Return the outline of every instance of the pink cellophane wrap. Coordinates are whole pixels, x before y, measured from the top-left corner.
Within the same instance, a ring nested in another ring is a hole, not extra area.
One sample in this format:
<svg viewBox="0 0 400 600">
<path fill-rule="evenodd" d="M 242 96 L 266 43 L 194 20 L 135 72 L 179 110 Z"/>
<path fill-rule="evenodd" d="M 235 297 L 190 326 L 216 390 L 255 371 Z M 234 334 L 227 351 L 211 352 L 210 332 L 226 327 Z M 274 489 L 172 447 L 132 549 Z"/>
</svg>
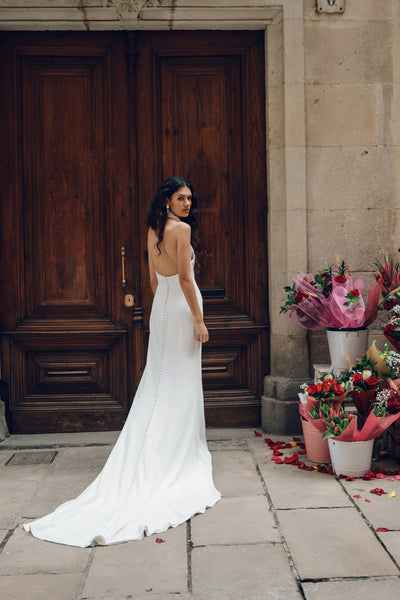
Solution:
<svg viewBox="0 0 400 600">
<path fill-rule="evenodd" d="M 322 433 L 326 431 L 326 425 L 322 419 L 314 419 L 309 415 L 308 410 L 311 409 L 316 402 L 314 397 L 310 396 L 306 396 L 306 400 L 305 403 L 299 401 L 299 411 L 301 416 L 319 431 Z"/>
<path fill-rule="evenodd" d="M 358 431 L 354 439 L 348 441 L 364 441 L 374 439 L 380 435 L 394 422 L 400 417 L 400 413 L 393 414 L 382 417 L 376 417 L 372 410 L 368 416 L 364 425 L 360 431 Z"/>
<path fill-rule="evenodd" d="M 289 320 L 307 329 L 314 330 L 331 328 L 340 329 L 354 329 L 367 326 L 376 319 L 380 295 L 383 285 L 381 280 L 369 287 L 368 302 L 366 307 L 361 296 L 359 302 L 348 307 L 345 306 L 347 292 L 357 289 L 361 294 L 364 288 L 364 282 L 360 279 L 354 280 L 350 277 L 343 283 L 335 281 L 334 276 L 332 278 L 332 294 L 327 298 L 319 296 L 315 297 L 315 287 L 309 283 L 307 279 L 312 281 L 314 277 L 311 273 L 304 277 L 297 275 L 293 277 L 297 289 L 309 293 L 308 299 L 302 300 L 300 304 L 289 307 L 288 312 Z"/>
</svg>

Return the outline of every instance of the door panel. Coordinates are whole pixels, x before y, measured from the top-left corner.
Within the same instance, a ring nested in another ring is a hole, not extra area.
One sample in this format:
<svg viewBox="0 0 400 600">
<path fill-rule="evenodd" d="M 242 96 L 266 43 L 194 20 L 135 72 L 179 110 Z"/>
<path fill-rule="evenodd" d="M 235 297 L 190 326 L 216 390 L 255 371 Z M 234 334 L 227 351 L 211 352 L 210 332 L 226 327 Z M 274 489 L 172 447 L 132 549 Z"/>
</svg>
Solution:
<svg viewBox="0 0 400 600">
<path fill-rule="evenodd" d="M 266 205 L 263 40 L 259 33 L 174 32 L 170 33 L 137 34 L 138 80 L 141 84 L 138 94 L 138 140 L 154 140 L 152 153 L 138 151 L 138 197 L 146 197 L 157 184 L 172 174 L 183 174 L 192 182 L 199 197 L 199 230 L 203 249 L 196 259 L 200 267 L 198 281 L 204 298 L 206 323 L 210 331 L 210 342 L 203 347 L 203 373 L 207 423 L 211 425 L 256 425 L 259 421 L 263 376 L 268 370 L 267 344 L 267 266 L 266 253 L 267 209 Z M 150 295 L 144 295 L 144 306 L 147 315 L 151 300 Z M 142 228 L 142 244 L 144 248 L 146 231 Z"/>
<path fill-rule="evenodd" d="M 7 202 L 16 205 L 12 219 L 8 215 L 8 224 L 21 234 L 13 239 L 17 271 L 8 266 L 7 278 L 16 301 L 3 312 L 3 378 L 9 381 L 11 425 L 13 432 L 71 431 L 119 428 L 123 424 L 129 405 L 133 381 L 128 369 L 132 331 L 132 313 L 124 307 L 123 294 L 132 290 L 121 288 L 121 247 L 125 246 L 127 258 L 132 254 L 131 209 L 128 136 L 126 132 L 128 119 L 126 50 L 123 36 L 104 34 L 90 36 L 67 34 L 15 34 L 7 38 L 3 47 L 11 67 L 8 75 L 10 84 L 7 109 L 14 127 L 9 133 L 16 159 L 15 184 L 10 183 Z M 2 256 L 10 256 L 10 249 L 2 246 Z M 111 98 L 111 91 L 119 89 L 119 94 Z"/>
</svg>

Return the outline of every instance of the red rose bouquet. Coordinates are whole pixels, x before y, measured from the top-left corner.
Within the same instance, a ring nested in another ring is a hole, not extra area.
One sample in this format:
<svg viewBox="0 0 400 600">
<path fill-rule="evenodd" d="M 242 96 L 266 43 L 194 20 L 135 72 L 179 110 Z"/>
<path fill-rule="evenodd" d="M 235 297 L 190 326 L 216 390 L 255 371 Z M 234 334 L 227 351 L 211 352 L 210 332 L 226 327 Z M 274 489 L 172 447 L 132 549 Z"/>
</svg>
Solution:
<svg viewBox="0 0 400 600">
<path fill-rule="evenodd" d="M 383 279 L 379 277 L 376 283 L 369 288 L 367 305 L 365 305 L 362 295 L 365 286 L 362 279 L 353 280 L 347 264 L 343 261 L 335 265 L 325 264 L 325 268 L 316 274 L 297 275 L 293 277 L 294 285 L 284 287 L 287 296 L 283 301 L 280 312 L 287 313 L 288 319 L 305 328 L 312 330 L 333 328 L 338 329 L 356 329 L 368 326 L 376 319 L 380 295 L 383 288 Z"/>
</svg>

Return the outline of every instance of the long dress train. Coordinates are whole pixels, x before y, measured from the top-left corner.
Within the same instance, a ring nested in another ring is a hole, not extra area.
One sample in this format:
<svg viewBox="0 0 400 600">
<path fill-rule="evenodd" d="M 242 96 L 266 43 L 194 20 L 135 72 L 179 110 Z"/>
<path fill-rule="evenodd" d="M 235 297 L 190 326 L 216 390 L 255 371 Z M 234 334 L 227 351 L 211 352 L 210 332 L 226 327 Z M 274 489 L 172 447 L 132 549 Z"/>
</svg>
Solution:
<svg viewBox="0 0 400 600">
<path fill-rule="evenodd" d="M 158 284 L 153 302 L 150 320 L 150 335 L 146 366 L 126 422 L 106 463 L 99 475 L 78 497 L 59 506 L 54 512 L 23 526 L 39 539 L 82 547 L 98 544 L 107 544 L 140 539 L 145 535 L 163 532 L 170 526 L 175 527 L 197 513 L 202 513 L 221 498 L 213 483 L 211 457 L 206 444 L 201 369 L 201 344 L 195 340 L 192 315 L 181 288 L 178 275 L 167 277 L 157 274 Z M 195 283 L 196 293 L 201 307 L 202 303 L 200 291 Z M 194 281 L 194 258 L 191 265 Z"/>
</svg>

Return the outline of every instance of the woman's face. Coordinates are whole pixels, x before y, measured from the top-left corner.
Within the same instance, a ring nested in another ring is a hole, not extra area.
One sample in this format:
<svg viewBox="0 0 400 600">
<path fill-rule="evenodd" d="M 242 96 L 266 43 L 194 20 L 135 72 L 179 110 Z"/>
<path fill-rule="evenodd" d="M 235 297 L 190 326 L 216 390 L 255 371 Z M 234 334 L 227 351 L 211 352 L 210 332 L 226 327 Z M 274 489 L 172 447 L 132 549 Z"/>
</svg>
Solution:
<svg viewBox="0 0 400 600">
<path fill-rule="evenodd" d="M 180 218 L 186 218 L 189 214 L 192 202 L 192 195 L 191 190 L 185 186 L 180 188 L 175 192 L 172 195 L 169 199 L 169 210 L 176 216 Z"/>
</svg>

